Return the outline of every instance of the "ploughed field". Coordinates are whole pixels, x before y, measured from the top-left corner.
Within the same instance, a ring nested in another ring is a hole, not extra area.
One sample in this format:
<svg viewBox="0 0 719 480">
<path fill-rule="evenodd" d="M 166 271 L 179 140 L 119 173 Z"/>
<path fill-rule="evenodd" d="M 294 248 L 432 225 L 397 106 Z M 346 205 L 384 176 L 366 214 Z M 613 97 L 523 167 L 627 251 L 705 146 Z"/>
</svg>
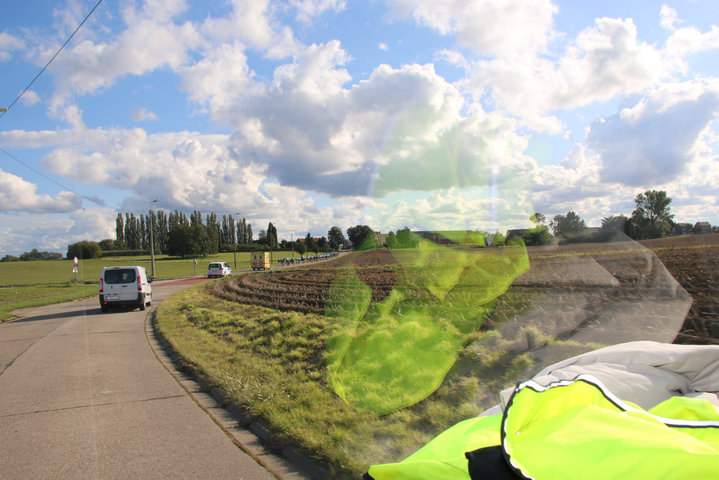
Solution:
<svg viewBox="0 0 719 480">
<path fill-rule="evenodd" d="M 708 343 L 719 344 L 719 234 L 706 234 L 686 237 L 682 239 L 666 239 L 643 242 L 647 247 L 652 249 L 672 275 L 692 297 L 693 302 L 676 343 Z"/>
<path fill-rule="evenodd" d="M 324 313 L 325 303 L 340 267 L 353 267 L 360 279 L 372 288 L 372 300 L 377 303 L 388 296 L 396 282 L 397 261 L 389 250 L 377 250 L 366 252 L 351 252 L 323 264 L 291 269 L 236 276 L 213 285 L 211 293 L 226 300 L 278 309 L 320 314 Z M 705 234 L 644 241 L 639 243 L 654 252 L 666 269 L 690 295 L 693 301 L 675 342 L 680 343 L 719 343 L 719 234 Z M 649 294 L 646 279 L 656 267 L 647 269 L 645 257 L 633 255 L 618 244 L 608 243 L 527 248 L 531 269 L 547 271 L 559 270 L 558 264 L 566 264 L 567 258 L 590 258 L 613 275 L 620 282 L 608 295 L 611 301 Z M 530 286 L 536 290 L 554 287 L 566 297 L 570 296 L 569 292 L 596 291 L 594 286 L 579 283 L 573 285 L 559 279 L 555 285 L 551 278 L 536 281 Z M 484 328 L 505 320 L 523 306 L 519 304 L 499 301 Z M 528 287 L 516 281 L 508 293 Z M 628 251 L 636 252 L 636 242 L 621 242 L 634 245 Z"/>
<path fill-rule="evenodd" d="M 308 313 L 323 314 L 327 296 L 336 279 L 338 268 L 351 266 L 358 267 L 357 272 L 359 278 L 372 288 L 372 301 L 380 301 L 389 295 L 396 281 L 395 272 L 388 266 L 398 263 L 388 250 L 377 250 L 367 252 L 351 253 L 325 263 L 319 268 L 302 267 L 295 269 L 242 275 L 234 277 L 230 280 L 214 284 L 212 288 L 212 293 L 227 300 L 284 310 L 290 310 Z"/>
</svg>

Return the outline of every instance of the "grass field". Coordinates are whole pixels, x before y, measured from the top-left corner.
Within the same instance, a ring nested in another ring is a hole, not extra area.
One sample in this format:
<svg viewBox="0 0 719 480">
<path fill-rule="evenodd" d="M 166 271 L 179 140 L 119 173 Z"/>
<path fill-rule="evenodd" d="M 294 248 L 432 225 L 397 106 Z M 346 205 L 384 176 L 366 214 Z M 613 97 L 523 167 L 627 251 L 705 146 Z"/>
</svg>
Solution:
<svg viewBox="0 0 719 480">
<path fill-rule="evenodd" d="M 49 261 L 0 262 L 0 287 L 9 287 L 64 284 L 75 280 L 72 260 L 55 260 Z M 155 256 L 155 279 L 165 279 L 185 277 L 197 274 L 202 275 L 206 273 L 207 263 L 214 261 L 225 261 L 235 270 L 235 264 L 232 252 L 212 255 L 198 258 L 196 267 L 192 258 L 182 258 L 163 256 Z M 146 268 L 148 275 L 151 271 L 151 262 L 149 256 L 130 256 L 126 257 L 106 257 L 79 261 L 78 268 L 78 283 L 97 283 L 101 269 L 107 266 L 138 265 Z M 237 270 L 250 269 L 250 252 L 237 252 Z"/>
<path fill-rule="evenodd" d="M 620 287 L 608 287 L 607 295 L 594 286 L 578 287 L 576 293 L 587 299 L 590 294 L 599 296 L 604 304 L 577 305 L 560 284 L 558 300 L 567 297 L 567 302 L 536 301 L 550 288 L 531 286 L 511 289 L 499 299 L 487 321 L 469 338 L 444 382 L 436 392 L 418 404 L 382 415 L 343 403 L 328 384 L 326 343 L 334 334 L 338 323 L 326 315 L 283 310 L 221 299 L 211 289 L 241 279 L 223 280 L 191 288 L 163 302 L 157 309 L 157 327 L 186 361 L 226 395 L 229 400 L 275 431 L 278 442 L 297 445 L 312 457 L 334 468 L 332 478 L 358 478 L 370 463 L 401 460 L 456 421 L 473 416 L 496 402 L 496 393 L 535 368 L 539 357 L 544 365 L 603 345 L 566 339 L 519 323 L 516 329 L 511 322 L 534 303 L 540 315 L 556 319 L 558 311 L 565 311 L 567 318 L 580 322 L 582 313 L 595 316 L 603 305 L 610 311 L 614 300 L 625 301 L 641 294 L 649 264 L 635 264 L 620 250 L 605 246 L 573 245 L 550 251 L 539 247 L 529 253 L 536 267 L 547 268 L 568 255 L 580 257 L 591 255 L 620 281 Z M 719 235 L 705 235 L 646 242 L 695 300 L 689 318 L 696 309 L 692 336 L 711 330 L 719 305 L 716 253 L 719 243 Z M 149 257 L 126 257 L 81 263 L 81 277 L 96 294 L 96 279 L 102 265 L 137 264 L 149 267 Z M 158 279 L 193 275 L 193 259 L 157 259 Z M 317 289 L 308 283 L 320 280 L 318 264 L 302 275 L 288 271 L 284 276 L 301 282 L 285 290 L 305 294 L 296 296 L 303 302 Z M 247 276 L 272 279 L 262 289 L 255 285 L 255 295 L 279 285 L 281 272 Z M 203 274 L 208 261 L 219 260 L 233 264 L 232 253 L 200 259 L 196 274 Z M 56 280 L 58 289 L 71 277 L 72 262 L 56 262 L 65 265 Z M 380 269 L 394 267 L 370 264 L 364 273 L 356 268 L 364 282 L 371 280 Z M 17 297 L 37 295 L 40 287 L 16 287 L 0 291 L 15 292 Z M 249 253 L 238 254 L 238 270 L 249 268 Z M 27 272 L 17 271 L 18 278 L 48 278 L 52 275 Z M 554 356 L 537 357 L 542 348 L 551 349 Z M 7 283 L 6 265 L 0 264 L 0 278 Z M 509 328 L 503 334 L 497 329 L 506 323 Z M 0 297 L 0 301 L 17 301 L 11 297 Z M 52 262 L 30 262 L 43 267 Z M 351 262 L 352 254 L 340 258 Z"/>
<path fill-rule="evenodd" d="M 64 302 L 95 295 L 99 292 L 97 285 L 74 283 L 69 282 L 64 285 L 3 288 L 0 289 L 0 323 L 12 317 L 11 312 L 19 309 L 46 305 Z"/>
<path fill-rule="evenodd" d="M 11 312 L 18 309 L 52 304 L 96 295 L 99 276 L 103 267 L 109 266 L 136 265 L 144 266 L 149 274 L 151 270 L 150 256 L 131 256 L 127 257 L 107 257 L 95 259 L 79 260 L 76 283 L 72 260 L 0 262 L 0 322 L 8 320 L 11 316 Z M 187 277 L 206 274 L 207 264 L 212 261 L 225 261 L 234 269 L 235 264 L 234 255 L 230 252 L 198 258 L 196 267 L 192 258 L 180 258 L 164 256 L 155 256 L 155 280 Z M 250 268 L 250 252 L 238 252 L 236 256 L 237 262 L 237 270 L 245 270 Z"/>
<path fill-rule="evenodd" d="M 174 350 L 225 395 L 233 405 L 242 408 L 248 415 L 273 429 L 276 444 L 292 444 L 331 470 L 330 478 L 360 478 L 371 462 L 404 458 L 447 426 L 466 418 L 478 415 L 481 411 L 474 398 L 478 387 L 477 379 L 464 375 L 454 375 L 431 397 L 416 405 L 386 414 L 351 406 L 335 395 L 327 381 L 326 343 L 333 335 L 335 324 L 332 318 L 322 315 L 277 310 L 219 299 L 210 292 L 210 285 L 202 284 L 183 291 L 160 304 L 156 313 L 158 329 L 172 343 Z M 487 355 L 480 364 L 484 382 L 502 386 L 510 385 L 526 362 L 525 358 L 509 361 L 502 355 Z M 478 352 L 468 350 L 459 356 L 475 356 Z M 503 340 L 495 339 L 494 347 Z"/>
<path fill-rule="evenodd" d="M 331 478 L 359 478 L 370 464 L 401 460 L 456 421 L 473 416 L 497 402 L 497 392 L 536 372 L 537 368 L 608 344 L 583 336 L 575 325 L 608 325 L 627 306 L 626 320 L 633 319 L 631 304 L 642 308 L 648 322 L 627 323 L 626 334 L 659 331 L 650 311 L 653 299 L 664 300 L 662 291 L 647 283 L 659 272 L 635 244 L 629 252 L 619 246 L 582 244 L 548 249 L 538 247 L 529 253 L 535 269 L 561 272 L 567 256 L 580 258 L 578 265 L 589 265 L 585 257 L 611 272 L 618 284 L 544 284 L 541 275 L 536 281 L 517 285 L 499 298 L 486 321 L 470 335 L 443 383 L 434 393 L 417 404 L 382 415 L 341 402 L 329 384 L 328 347 L 338 327 L 337 319 L 314 312 L 311 295 L 320 292 L 328 265 L 238 277 L 191 288 L 159 305 L 156 317 L 158 328 L 188 364 L 225 394 L 228 401 L 271 428 L 280 444 L 290 442 L 333 470 Z M 672 273 L 692 295 L 699 314 L 712 310 L 717 293 L 715 278 L 715 250 L 719 235 L 653 241 L 648 247 L 662 254 Z M 399 266 L 370 262 L 361 269 L 353 253 L 336 260 L 354 265 L 359 277 L 376 289 L 379 298 L 385 283 L 395 283 L 400 274 L 390 275 Z M 259 301 L 269 294 L 277 308 L 217 296 L 219 286 L 241 287 L 246 283 Z M 551 319 L 544 328 L 534 320 Z M 698 256 L 698 266 L 686 261 Z"/>
</svg>

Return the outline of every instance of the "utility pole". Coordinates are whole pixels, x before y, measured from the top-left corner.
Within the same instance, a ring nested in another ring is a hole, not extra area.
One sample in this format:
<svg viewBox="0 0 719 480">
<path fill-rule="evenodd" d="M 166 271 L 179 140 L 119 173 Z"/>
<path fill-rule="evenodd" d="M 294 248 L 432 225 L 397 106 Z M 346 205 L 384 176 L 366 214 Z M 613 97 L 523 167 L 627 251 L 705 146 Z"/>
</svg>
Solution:
<svg viewBox="0 0 719 480">
<path fill-rule="evenodd" d="M 153 227 L 153 218 L 151 214 L 148 217 L 150 225 L 150 243 L 151 265 L 151 278 L 155 278 L 155 267 L 154 250 Z M 159 198 L 154 200 L 150 204 L 159 202 Z M 150 213 L 152 213 L 152 209 L 150 209 Z"/>
</svg>

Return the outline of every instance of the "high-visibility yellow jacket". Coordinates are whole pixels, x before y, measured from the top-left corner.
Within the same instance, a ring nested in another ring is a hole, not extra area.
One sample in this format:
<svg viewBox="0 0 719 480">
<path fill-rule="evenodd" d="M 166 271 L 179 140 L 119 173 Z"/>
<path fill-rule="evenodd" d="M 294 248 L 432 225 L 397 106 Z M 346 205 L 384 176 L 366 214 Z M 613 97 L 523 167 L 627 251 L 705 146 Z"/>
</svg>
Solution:
<svg viewBox="0 0 719 480">
<path fill-rule="evenodd" d="M 719 478 L 719 409 L 708 400 L 680 396 L 672 397 L 648 410 L 617 398 L 596 378 L 590 375 L 581 375 L 571 380 L 561 380 L 545 385 L 529 380 L 518 383 L 502 414 L 474 418 L 461 422 L 441 434 L 416 453 L 399 463 L 371 466 L 365 479 L 383 480 L 426 479 L 445 480 L 491 478 L 590 479 L 715 479 Z"/>
</svg>

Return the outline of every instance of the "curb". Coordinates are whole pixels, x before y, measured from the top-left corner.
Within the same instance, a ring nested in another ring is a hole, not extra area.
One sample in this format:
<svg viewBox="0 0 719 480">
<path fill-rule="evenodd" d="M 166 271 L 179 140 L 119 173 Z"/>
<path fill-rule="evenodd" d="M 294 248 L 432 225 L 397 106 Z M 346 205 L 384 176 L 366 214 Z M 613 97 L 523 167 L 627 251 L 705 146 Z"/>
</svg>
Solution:
<svg viewBox="0 0 719 480">
<path fill-rule="evenodd" d="M 157 359 L 195 402 L 223 431 L 237 447 L 250 456 L 278 480 L 315 480 L 331 478 L 331 473 L 314 462 L 294 447 L 276 441 L 274 433 L 258 421 L 248 416 L 240 409 L 229 404 L 224 394 L 219 390 L 210 386 L 209 382 L 178 354 L 174 350 L 171 345 L 156 328 L 153 308 L 145 318 L 145 336 Z"/>
</svg>

